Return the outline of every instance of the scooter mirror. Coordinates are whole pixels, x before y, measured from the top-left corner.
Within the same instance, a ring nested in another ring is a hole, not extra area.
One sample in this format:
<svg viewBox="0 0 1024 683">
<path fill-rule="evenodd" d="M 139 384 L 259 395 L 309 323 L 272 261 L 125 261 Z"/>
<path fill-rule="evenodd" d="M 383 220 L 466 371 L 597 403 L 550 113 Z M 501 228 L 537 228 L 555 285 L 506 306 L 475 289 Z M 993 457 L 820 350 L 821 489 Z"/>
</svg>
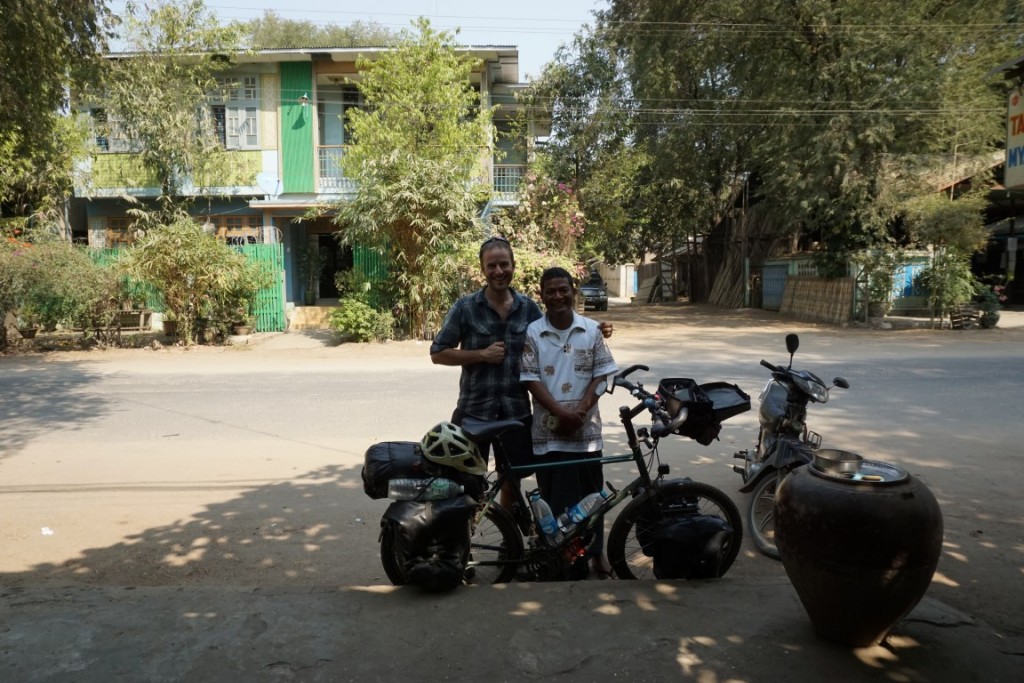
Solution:
<svg viewBox="0 0 1024 683">
<path fill-rule="evenodd" d="M 833 385 L 840 388 L 845 389 L 851 388 L 848 381 L 841 377 L 835 377 L 833 380 Z"/>
<path fill-rule="evenodd" d="M 786 335 L 785 339 L 787 351 L 791 355 L 795 353 L 799 346 L 799 338 L 797 334 L 793 333 Z"/>
</svg>

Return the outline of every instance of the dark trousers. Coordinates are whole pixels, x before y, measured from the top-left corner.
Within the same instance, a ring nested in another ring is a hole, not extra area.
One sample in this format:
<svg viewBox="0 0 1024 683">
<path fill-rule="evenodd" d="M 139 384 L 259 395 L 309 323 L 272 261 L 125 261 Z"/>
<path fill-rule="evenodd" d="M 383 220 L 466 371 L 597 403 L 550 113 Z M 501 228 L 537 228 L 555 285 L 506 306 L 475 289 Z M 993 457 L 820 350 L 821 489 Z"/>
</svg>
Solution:
<svg viewBox="0 0 1024 683">
<path fill-rule="evenodd" d="M 537 465 L 566 461 L 586 459 L 595 461 L 580 464 L 537 468 L 536 477 L 542 497 L 548 502 L 556 518 L 588 494 L 601 491 L 604 485 L 603 468 L 600 460 L 603 452 L 598 451 L 591 453 L 552 452 L 534 457 Z M 595 527 L 595 537 L 587 550 L 587 557 L 600 557 L 603 547 L 603 523 Z"/>
</svg>

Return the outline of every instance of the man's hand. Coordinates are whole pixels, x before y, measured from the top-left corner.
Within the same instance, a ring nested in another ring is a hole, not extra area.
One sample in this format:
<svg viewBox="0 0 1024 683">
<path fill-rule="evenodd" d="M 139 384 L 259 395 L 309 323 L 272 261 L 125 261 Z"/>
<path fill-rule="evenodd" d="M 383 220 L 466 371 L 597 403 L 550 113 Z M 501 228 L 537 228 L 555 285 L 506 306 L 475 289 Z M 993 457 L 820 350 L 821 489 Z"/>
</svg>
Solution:
<svg viewBox="0 0 1024 683">
<path fill-rule="evenodd" d="M 556 427 L 552 431 L 556 434 L 564 436 L 570 436 L 578 432 L 582 427 L 584 423 L 584 418 L 577 413 L 568 411 L 564 411 L 558 417 L 558 422 Z"/>
<path fill-rule="evenodd" d="M 481 350 L 480 351 L 482 361 L 491 364 L 501 364 L 505 356 L 505 342 L 496 342 Z"/>
<path fill-rule="evenodd" d="M 610 338 L 613 333 L 613 324 L 609 322 L 605 321 L 599 321 L 598 324 L 600 330 L 604 338 Z"/>
</svg>

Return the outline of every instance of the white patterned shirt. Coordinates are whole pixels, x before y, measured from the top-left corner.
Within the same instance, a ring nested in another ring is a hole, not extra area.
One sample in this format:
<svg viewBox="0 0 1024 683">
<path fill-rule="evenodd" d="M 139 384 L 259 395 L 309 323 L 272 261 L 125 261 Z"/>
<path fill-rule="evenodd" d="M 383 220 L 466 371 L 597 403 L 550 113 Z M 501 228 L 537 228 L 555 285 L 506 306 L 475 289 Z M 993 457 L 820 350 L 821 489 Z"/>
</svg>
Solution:
<svg viewBox="0 0 1024 683">
<path fill-rule="evenodd" d="M 551 326 L 546 315 L 528 325 L 520 369 L 520 382 L 541 381 L 555 400 L 569 410 L 573 410 L 594 378 L 614 374 L 618 369 L 596 321 L 574 313 L 572 325 L 566 330 L 559 330 Z M 539 455 L 554 451 L 577 452 L 583 453 L 601 450 L 603 446 L 601 435 L 601 420 L 597 402 L 591 409 L 581 430 L 571 435 L 554 434 L 547 426 L 548 411 L 534 398 L 532 437 L 534 453 Z"/>
</svg>

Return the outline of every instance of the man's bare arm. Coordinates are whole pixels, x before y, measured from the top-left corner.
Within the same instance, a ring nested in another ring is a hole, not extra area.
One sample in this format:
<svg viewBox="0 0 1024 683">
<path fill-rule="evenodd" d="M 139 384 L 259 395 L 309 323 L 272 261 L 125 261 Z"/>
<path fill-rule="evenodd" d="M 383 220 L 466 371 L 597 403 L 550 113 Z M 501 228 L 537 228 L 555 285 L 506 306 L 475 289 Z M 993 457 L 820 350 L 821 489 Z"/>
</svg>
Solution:
<svg viewBox="0 0 1024 683">
<path fill-rule="evenodd" d="M 447 348 L 431 355 L 431 363 L 450 366 L 458 366 L 471 365 L 479 363 L 486 363 L 497 364 L 503 361 L 505 353 L 505 347 L 503 342 L 497 342 L 483 349 L 469 350 L 454 348 Z"/>
</svg>

